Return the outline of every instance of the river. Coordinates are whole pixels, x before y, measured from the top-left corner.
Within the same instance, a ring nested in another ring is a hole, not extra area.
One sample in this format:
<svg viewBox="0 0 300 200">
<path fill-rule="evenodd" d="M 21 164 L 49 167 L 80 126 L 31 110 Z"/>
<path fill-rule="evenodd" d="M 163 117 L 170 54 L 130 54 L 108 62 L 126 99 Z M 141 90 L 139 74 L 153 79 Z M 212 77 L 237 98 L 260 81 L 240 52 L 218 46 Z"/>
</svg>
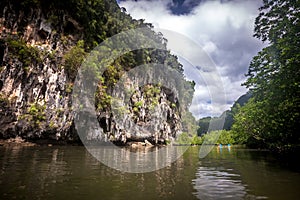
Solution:
<svg viewBox="0 0 300 200">
<path fill-rule="evenodd" d="M 190 147 L 177 161 L 162 169 L 147 173 L 125 173 L 110 168 L 97 161 L 83 146 L 40 146 L 28 147 L 16 146 L 6 147 L 0 146 L 0 199 L 70 199 L 116 199 L 144 199 L 181 199 L 185 200 L 196 199 L 206 200 L 213 199 L 263 199 L 294 200 L 300 198 L 300 172 L 276 160 L 270 152 L 235 148 L 215 148 L 203 159 L 198 159 L 199 147 Z"/>
</svg>

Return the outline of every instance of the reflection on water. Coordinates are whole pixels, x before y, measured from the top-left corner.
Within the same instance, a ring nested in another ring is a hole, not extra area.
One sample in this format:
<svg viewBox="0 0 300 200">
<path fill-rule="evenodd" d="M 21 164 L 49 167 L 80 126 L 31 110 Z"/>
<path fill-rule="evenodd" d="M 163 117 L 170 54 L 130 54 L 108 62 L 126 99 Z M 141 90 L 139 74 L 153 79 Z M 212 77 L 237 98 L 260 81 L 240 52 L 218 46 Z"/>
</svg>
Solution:
<svg viewBox="0 0 300 200">
<path fill-rule="evenodd" d="M 195 153 L 194 158 L 188 161 L 191 165 L 187 167 L 183 157 L 179 158 L 176 162 L 165 168 L 151 173 L 131 174 L 118 171 L 108 167 L 102 164 L 89 154 L 84 147 L 75 147 L 71 146 L 65 147 L 23 147 L 18 146 L 11 148 L 0 147 L 0 199 L 94 199 L 170 199 L 197 199 L 193 194 L 193 188 L 190 181 L 195 172 L 197 161 Z"/>
<path fill-rule="evenodd" d="M 243 199 L 247 196 L 247 190 L 245 186 L 242 182 L 239 174 L 234 173 L 232 168 L 226 168 L 221 165 L 215 165 L 214 163 L 212 166 L 210 160 L 207 159 L 200 162 L 200 166 L 197 171 L 196 175 L 196 179 L 193 180 L 194 187 L 197 191 L 195 194 L 199 199 L 204 200 L 229 199 L 232 200 L 238 200 Z M 231 151 L 231 145 L 225 146 L 220 145 L 215 149 L 218 156 L 219 156 L 225 153 L 229 155 Z"/>
<path fill-rule="evenodd" d="M 25 148 L 18 146 L 14 146 L 11 148 L 0 149 L 5 151 L 3 153 L 1 150 L 1 173 L 0 177 L 1 195 L 3 195 L 4 199 L 16 199 L 23 198 L 29 195 L 39 199 L 44 195 L 41 191 L 43 191 L 46 195 L 48 191 L 44 189 L 50 186 L 50 185 L 58 183 L 63 181 L 63 176 L 68 175 L 67 164 L 63 157 L 64 152 L 60 151 L 57 149 L 53 149 L 49 151 L 45 149 L 34 150 L 29 148 Z"/>
<path fill-rule="evenodd" d="M 197 178 L 194 180 L 195 188 L 197 191 L 196 195 L 201 199 L 243 199 L 246 195 L 246 188 L 238 178 L 241 176 L 230 172 L 231 170 L 229 169 L 225 171 L 223 169 L 204 167 L 199 167 L 198 171 L 196 175 Z"/>
<path fill-rule="evenodd" d="M 279 161 L 274 159 L 270 153 L 271 152 L 253 150 L 239 149 L 224 147 L 222 148 L 218 147 L 205 158 L 200 160 L 195 179 L 192 182 L 196 190 L 195 194 L 197 198 L 203 200 L 234 199 L 276 199 L 280 200 L 285 199 L 299 199 L 300 192 L 300 188 L 298 183 L 300 179 L 300 174 L 281 167 Z"/>
<path fill-rule="evenodd" d="M 187 146 L 176 146 L 170 145 L 158 148 L 159 147 L 141 147 L 134 152 L 128 148 L 121 148 L 114 145 L 110 146 L 90 146 L 86 149 L 98 160 L 109 167 L 125 172 L 136 173 L 156 171 L 167 166 L 170 166 L 172 162 L 176 161 L 189 147 Z"/>
<path fill-rule="evenodd" d="M 190 147 L 177 161 L 162 169 L 148 173 L 128 173 L 117 171 L 102 164 L 98 161 L 83 147 L 68 146 L 64 147 L 22 147 L 18 146 L 12 147 L 0 147 L 0 199 L 115 199 L 144 199 L 199 199 L 203 200 L 216 199 L 261 199 L 265 198 L 272 199 L 298 199 L 300 192 L 299 184 L 300 174 L 281 167 L 274 160 L 270 159 L 270 154 L 266 152 L 252 151 L 232 148 L 214 149 L 205 159 L 199 159 L 199 147 Z M 125 148 L 123 154 L 114 156 L 127 156 Z M 152 157 L 153 163 L 157 162 L 155 157 Z"/>
</svg>

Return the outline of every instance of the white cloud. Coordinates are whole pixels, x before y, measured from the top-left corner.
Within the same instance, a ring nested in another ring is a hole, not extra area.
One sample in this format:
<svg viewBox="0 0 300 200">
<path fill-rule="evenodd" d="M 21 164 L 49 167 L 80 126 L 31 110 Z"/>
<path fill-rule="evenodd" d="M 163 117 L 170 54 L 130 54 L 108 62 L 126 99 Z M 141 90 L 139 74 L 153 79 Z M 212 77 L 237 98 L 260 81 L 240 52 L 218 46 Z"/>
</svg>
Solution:
<svg viewBox="0 0 300 200">
<path fill-rule="evenodd" d="M 147 22 L 151 23 L 157 28 L 168 29 L 182 34 L 188 37 L 200 46 L 212 59 L 221 77 L 222 82 L 212 83 L 208 80 L 218 80 L 212 78 L 216 75 L 216 71 L 203 66 L 203 59 L 192 49 L 188 45 L 180 44 L 182 49 L 189 54 L 188 58 L 193 58 L 193 63 L 202 68 L 197 76 L 193 73 L 184 72 L 191 79 L 196 79 L 197 85 L 195 95 L 195 99 L 191 109 L 197 117 L 201 117 L 209 115 L 216 116 L 220 115 L 225 109 L 229 109 L 233 101 L 246 92 L 246 89 L 239 85 L 246 80 L 244 75 L 247 71 L 250 62 L 252 58 L 263 46 L 261 42 L 252 37 L 253 33 L 255 17 L 258 15 L 258 8 L 262 2 L 250 0 L 239 1 L 235 0 L 223 2 L 219 1 L 204 1 L 194 7 L 189 14 L 181 15 L 174 15 L 169 8 L 173 0 L 144 0 L 138 1 L 128 0 L 126 1 L 121 1 L 120 6 L 125 8 L 133 17 L 138 19 L 143 18 Z M 222 103 L 214 96 L 215 104 L 211 104 L 211 94 L 219 92 L 220 88 L 216 88 L 217 84 L 223 84 L 226 95 L 226 102 Z M 196 67 L 187 64 L 187 62 L 182 62 L 186 71 Z M 193 0 L 186 0 L 183 5 L 189 5 Z M 200 77 L 202 76 L 209 81 L 204 82 Z"/>
</svg>

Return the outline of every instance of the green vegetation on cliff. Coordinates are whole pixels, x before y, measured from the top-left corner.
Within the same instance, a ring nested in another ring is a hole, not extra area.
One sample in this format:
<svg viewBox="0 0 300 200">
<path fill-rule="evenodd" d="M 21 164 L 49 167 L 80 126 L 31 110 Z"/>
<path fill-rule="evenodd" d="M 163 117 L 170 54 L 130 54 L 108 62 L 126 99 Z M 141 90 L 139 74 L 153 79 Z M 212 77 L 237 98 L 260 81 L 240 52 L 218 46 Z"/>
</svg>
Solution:
<svg viewBox="0 0 300 200">
<path fill-rule="evenodd" d="M 19 40 L 7 39 L 8 47 L 9 48 L 8 51 L 12 56 L 14 56 L 22 62 L 24 68 L 28 68 L 30 65 L 39 63 L 41 62 L 41 58 L 39 50 L 37 48 L 26 45 L 26 44 L 23 40 Z"/>
<path fill-rule="evenodd" d="M 28 0 L 24 1 L 12 0 L 5 0 L 0 2 L 0 8 L 5 13 L 4 19 L 0 21 L 4 31 L 0 32 L 0 44 L 9 52 L 3 59 L 5 70 L 0 79 L 6 80 L 17 78 L 19 82 L 15 82 L 12 89 L 16 91 L 15 87 L 19 87 L 17 95 L 24 94 L 21 99 L 18 99 L 20 106 L 17 121 L 11 117 L 11 124 L 16 122 L 24 133 L 19 133 L 26 136 L 28 132 L 37 132 L 39 136 L 45 133 L 44 127 L 50 128 L 51 134 L 56 134 L 55 139 L 62 136 L 56 130 L 61 130 L 67 134 L 71 133 L 68 129 L 72 123 L 71 110 L 71 97 L 78 70 L 89 54 L 94 48 L 111 37 L 132 29 L 143 28 L 147 30 L 145 45 L 155 43 L 163 47 L 158 49 L 146 48 L 128 51 L 114 60 L 107 59 L 100 54 L 96 55 L 97 59 L 86 64 L 89 69 L 83 69 L 83 73 L 92 69 L 99 80 L 95 94 L 91 94 L 95 100 L 95 108 L 104 132 L 115 130 L 122 132 L 120 128 L 114 127 L 111 105 L 114 100 L 111 93 L 123 74 L 138 66 L 150 64 L 161 64 L 178 72 L 180 78 L 184 80 L 183 67 L 178 61 L 177 57 L 173 55 L 166 49 L 167 41 L 161 33 L 154 32 L 152 25 L 141 20 L 136 20 L 126 13 L 125 9 L 121 9 L 115 1 L 105 0 L 68 0 L 64 1 Z M 193 82 L 185 81 L 185 85 L 181 85 L 179 89 L 185 94 L 180 106 L 171 88 L 165 88 L 161 85 L 149 83 L 147 87 L 133 88 L 140 92 L 136 101 L 131 101 L 129 108 L 121 108 L 122 112 L 133 114 L 132 118 L 138 120 L 147 118 L 149 111 L 165 102 L 168 108 L 164 110 L 168 116 L 163 128 L 171 132 L 180 128 L 179 120 L 191 122 L 190 116 L 181 120 L 179 107 L 190 104 L 194 90 L 189 88 L 194 86 Z M 116 55 L 119 49 L 129 50 L 128 44 L 136 44 L 137 38 L 130 38 L 126 41 L 116 38 L 115 42 L 102 47 L 101 52 L 108 52 L 108 55 Z M 19 66 L 23 66 L 19 73 L 10 76 L 9 68 L 14 69 Z M 13 126 L 7 126 L 13 135 L 18 133 Z M 99 73 L 99 65 L 106 65 L 105 72 Z M 17 102 L 15 96 L 10 105 L 13 109 Z M 131 99 L 135 95 L 135 91 L 130 91 Z M 5 91 L 7 97 L 15 95 Z M 38 131 L 32 130 L 31 126 L 35 127 Z M 6 129 L 0 134 L 6 135 Z M 43 102 L 40 106 L 35 102 Z"/>
</svg>

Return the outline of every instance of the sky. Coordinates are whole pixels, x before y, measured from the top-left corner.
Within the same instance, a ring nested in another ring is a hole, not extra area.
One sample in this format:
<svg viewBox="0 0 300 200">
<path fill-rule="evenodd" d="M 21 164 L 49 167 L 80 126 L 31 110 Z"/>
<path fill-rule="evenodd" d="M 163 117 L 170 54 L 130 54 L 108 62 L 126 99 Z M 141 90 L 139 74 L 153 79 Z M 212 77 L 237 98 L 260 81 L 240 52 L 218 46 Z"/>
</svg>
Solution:
<svg viewBox="0 0 300 200">
<path fill-rule="evenodd" d="M 260 41 L 253 37 L 254 23 L 256 17 L 259 13 L 258 9 L 262 3 L 261 0 L 122 0 L 118 2 L 120 7 L 124 7 L 131 16 L 136 19 L 145 19 L 146 22 L 153 24 L 155 28 L 167 29 L 183 35 L 196 43 L 212 60 L 217 70 L 208 72 L 201 66 L 200 61 L 192 64 L 186 59 L 178 54 L 180 62 L 183 64 L 186 76 L 196 82 L 196 85 L 193 103 L 190 109 L 196 118 L 208 116 L 220 116 L 222 112 L 231 107 L 234 101 L 247 92 L 247 89 L 241 85 L 246 79 L 245 75 L 251 60 L 265 45 Z M 212 98 L 214 83 L 205 82 L 201 77 L 213 77 L 216 73 L 220 75 L 220 80 L 217 84 L 222 85 L 226 96 L 226 102 L 218 104 L 218 100 Z M 191 51 L 188 46 L 183 44 L 182 49 L 189 51 L 190 57 L 197 57 L 196 52 Z M 214 99 L 214 104 L 211 103 Z"/>
</svg>

